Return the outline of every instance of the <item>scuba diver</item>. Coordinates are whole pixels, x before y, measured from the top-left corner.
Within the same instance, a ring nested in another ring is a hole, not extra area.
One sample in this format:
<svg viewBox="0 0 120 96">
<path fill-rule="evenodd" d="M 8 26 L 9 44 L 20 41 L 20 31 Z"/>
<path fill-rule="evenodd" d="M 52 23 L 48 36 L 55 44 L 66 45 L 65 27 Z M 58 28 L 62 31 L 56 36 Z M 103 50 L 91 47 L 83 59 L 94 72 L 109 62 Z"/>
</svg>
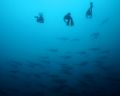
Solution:
<svg viewBox="0 0 120 96">
<path fill-rule="evenodd" d="M 71 13 L 67 13 L 64 17 L 64 22 L 65 22 L 67 26 L 73 26 L 74 24 L 73 20 L 71 16 Z"/>
<path fill-rule="evenodd" d="M 40 13 L 39 16 L 35 16 L 36 20 L 36 22 L 40 23 L 44 23 L 44 18 L 42 13 Z"/>
<path fill-rule="evenodd" d="M 88 18 L 92 18 L 92 14 L 93 2 L 90 2 L 90 6 L 86 13 L 86 17 Z"/>
</svg>

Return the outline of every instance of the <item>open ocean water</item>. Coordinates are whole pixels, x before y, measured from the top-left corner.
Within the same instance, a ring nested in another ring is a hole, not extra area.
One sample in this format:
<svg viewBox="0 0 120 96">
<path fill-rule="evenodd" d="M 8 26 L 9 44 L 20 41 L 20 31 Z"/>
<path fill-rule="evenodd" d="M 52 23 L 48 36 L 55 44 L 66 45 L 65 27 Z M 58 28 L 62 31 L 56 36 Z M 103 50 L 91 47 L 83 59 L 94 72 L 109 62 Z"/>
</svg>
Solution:
<svg viewBox="0 0 120 96">
<path fill-rule="evenodd" d="M 0 96 L 120 96 L 120 0 L 0 0 Z"/>
</svg>

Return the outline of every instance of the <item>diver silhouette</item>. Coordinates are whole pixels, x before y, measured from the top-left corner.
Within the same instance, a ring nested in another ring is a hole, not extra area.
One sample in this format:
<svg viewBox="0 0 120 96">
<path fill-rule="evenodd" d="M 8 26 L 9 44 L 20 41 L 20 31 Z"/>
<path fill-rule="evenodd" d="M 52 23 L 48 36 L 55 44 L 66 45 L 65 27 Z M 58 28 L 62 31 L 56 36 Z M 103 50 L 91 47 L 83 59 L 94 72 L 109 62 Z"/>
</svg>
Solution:
<svg viewBox="0 0 120 96">
<path fill-rule="evenodd" d="M 64 17 L 64 22 L 65 22 L 67 26 L 73 26 L 74 24 L 73 20 L 71 16 L 71 13 L 67 13 Z"/>
<path fill-rule="evenodd" d="M 39 16 L 35 16 L 36 20 L 36 22 L 40 23 L 44 23 L 44 18 L 42 13 L 40 13 Z"/>
<path fill-rule="evenodd" d="M 90 2 L 90 6 L 86 13 L 86 17 L 88 18 L 92 18 L 92 14 L 93 2 Z"/>
</svg>

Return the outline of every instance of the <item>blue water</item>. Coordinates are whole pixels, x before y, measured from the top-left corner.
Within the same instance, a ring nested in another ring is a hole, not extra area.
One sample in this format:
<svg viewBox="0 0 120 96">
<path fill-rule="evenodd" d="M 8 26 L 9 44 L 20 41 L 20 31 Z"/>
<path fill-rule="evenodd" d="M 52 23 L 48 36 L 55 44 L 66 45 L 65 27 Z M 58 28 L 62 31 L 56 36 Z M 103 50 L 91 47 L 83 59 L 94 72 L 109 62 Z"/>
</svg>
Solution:
<svg viewBox="0 0 120 96">
<path fill-rule="evenodd" d="M 120 11 L 119 13 L 120 5 L 120 0 L 1 0 L 0 3 L 0 96 L 120 96 L 120 33 Z M 63 18 L 69 11 L 74 22 L 74 26 L 67 26 L 63 20 Z M 86 18 L 85 14 L 88 9 L 90 5 L 90 2 L 93 2 L 93 14 L 92 18 Z M 42 23 L 36 22 L 35 16 L 38 16 L 39 13 L 42 13 L 45 21 Z"/>
</svg>

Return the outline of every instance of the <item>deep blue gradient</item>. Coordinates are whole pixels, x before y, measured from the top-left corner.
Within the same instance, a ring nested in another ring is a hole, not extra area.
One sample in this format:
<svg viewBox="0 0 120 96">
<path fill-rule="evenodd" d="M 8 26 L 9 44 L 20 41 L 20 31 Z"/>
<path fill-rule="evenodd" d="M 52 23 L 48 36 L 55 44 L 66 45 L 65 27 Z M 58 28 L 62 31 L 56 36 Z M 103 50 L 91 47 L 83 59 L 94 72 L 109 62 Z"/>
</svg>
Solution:
<svg viewBox="0 0 120 96">
<path fill-rule="evenodd" d="M 120 32 L 120 0 L 1 0 L 0 3 L 0 96 L 120 96 Z M 74 26 L 67 26 L 63 20 L 63 18 L 69 11 L 74 21 Z M 93 17 L 90 19 L 85 17 L 85 14 L 89 7 L 91 1 L 93 3 Z M 44 24 L 37 23 L 34 17 L 38 16 L 39 12 L 43 14 L 45 20 Z"/>
</svg>

